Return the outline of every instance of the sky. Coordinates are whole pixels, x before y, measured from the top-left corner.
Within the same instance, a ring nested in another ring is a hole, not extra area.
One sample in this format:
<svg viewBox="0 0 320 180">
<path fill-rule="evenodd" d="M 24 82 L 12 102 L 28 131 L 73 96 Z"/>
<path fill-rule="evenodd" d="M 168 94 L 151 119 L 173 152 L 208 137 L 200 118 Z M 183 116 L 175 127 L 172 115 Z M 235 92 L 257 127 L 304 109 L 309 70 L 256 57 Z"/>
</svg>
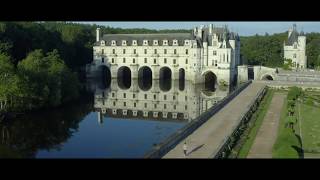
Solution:
<svg viewBox="0 0 320 180">
<path fill-rule="evenodd" d="M 191 22 L 186 21 L 180 22 L 176 22 L 172 21 L 168 22 L 164 22 L 158 21 L 154 22 L 150 21 L 146 22 L 136 21 L 127 22 L 123 21 L 119 22 L 114 21 L 110 22 L 103 22 L 99 21 L 97 22 L 75 22 L 77 23 L 81 23 L 102 25 L 106 26 L 124 28 L 144 28 L 161 30 L 162 29 L 191 29 L 196 26 L 209 24 L 213 24 L 217 26 L 222 26 L 227 25 L 231 31 L 238 32 L 242 36 L 248 36 L 257 34 L 264 35 L 266 32 L 270 34 L 277 33 L 285 32 L 291 27 L 293 23 L 296 23 L 298 31 L 302 30 L 307 33 L 312 32 L 320 32 L 320 22 L 251 22 L 208 22 Z"/>
</svg>

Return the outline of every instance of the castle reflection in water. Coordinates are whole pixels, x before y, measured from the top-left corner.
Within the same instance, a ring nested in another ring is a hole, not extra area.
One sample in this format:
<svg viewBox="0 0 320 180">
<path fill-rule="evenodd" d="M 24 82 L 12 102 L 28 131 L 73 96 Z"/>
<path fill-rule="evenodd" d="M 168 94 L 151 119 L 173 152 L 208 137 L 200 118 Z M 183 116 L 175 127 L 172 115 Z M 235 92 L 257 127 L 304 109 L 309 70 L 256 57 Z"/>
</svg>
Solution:
<svg viewBox="0 0 320 180">
<path fill-rule="evenodd" d="M 228 95 L 229 91 L 228 90 L 214 89 L 209 90 L 205 89 L 205 85 L 194 84 L 188 81 L 170 80 L 152 80 L 145 82 L 133 79 L 130 81 L 127 80 L 111 79 L 107 87 L 106 84 L 98 80 L 93 81 L 89 84 L 89 88 L 94 92 L 94 108 L 98 115 L 98 119 L 99 123 L 103 123 L 103 117 L 107 117 L 127 119 L 136 119 L 157 120 L 172 121 L 170 120 L 190 121 L 196 119 L 199 115 L 207 110 Z"/>
</svg>

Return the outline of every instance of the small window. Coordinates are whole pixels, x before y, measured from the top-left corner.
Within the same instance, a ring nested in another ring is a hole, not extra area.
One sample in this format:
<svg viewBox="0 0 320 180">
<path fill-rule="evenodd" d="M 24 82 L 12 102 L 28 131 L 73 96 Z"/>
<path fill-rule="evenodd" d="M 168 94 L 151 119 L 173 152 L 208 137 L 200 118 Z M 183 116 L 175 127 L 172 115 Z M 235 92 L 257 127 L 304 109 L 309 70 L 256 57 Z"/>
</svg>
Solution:
<svg viewBox="0 0 320 180">
<path fill-rule="evenodd" d="M 102 63 L 104 63 L 104 58 L 100 59 L 102 60 Z"/>
<path fill-rule="evenodd" d="M 217 51 L 214 50 L 213 53 L 213 55 L 217 55 Z"/>
<path fill-rule="evenodd" d="M 293 58 L 296 58 L 296 54 L 293 54 Z"/>
<path fill-rule="evenodd" d="M 186 53 L 188 56 L 188 49 L 186 49 Z"/>
<path fill-rule="evenodd" d="M 144 107 L 147 108 L 147 103 L 146 104 L 145 102 Z"/>
<path fill-rule="evenodd" d="M 112 50 L 113 54 L 115 54 L 115 49 Z"/>
<path fill-rule="evenodd" d="M 133 40 L 132 43 L 132 45 L 137 45 L 137 41 L 135 40 Z"/>
<path fill-rule="evenodd" d="M 185 105 L 185 110 L 187 110 L 187 105 Z"/>
<path fill-rule="evenodd" d="M 166 109 L 166 104 L 164 104 L 164 109 Z"/>
<path fill-rule="evenodd" d="M 177 52 L 176 48 L 175 50 L 174 48 L 174 54 L 178 53 Z"/>
<path fill-rule="evenodd" d="M 143 43 L 143 45 L 148 45 L 148 40 L 144 40 Z"/>
<path fill-rule="evenodd" d="M 133 58 L 133 65 L 135 62 L 135 58 Z"/>
<path fill-rule="evenodd" d="M 147 99 L 147 94 L 145 94 L 144 97 L 144 99 Z"/>
<path fill-rule="evenodd" d="M 134 103 L 134 107 L 136 107 L 136 103 Z"/>
<path fill-rule="evenodd" d="M 122 44 L 123 46 L 127 45 L 126 41 L 124 40 L 123 39 Z"/>
<path fill-rule="evenodd" d="M 154 54 L 157 54 L 157 49 L 154 49 Z"/>
<path fill-rule="evenodd" d="M 127 62 L 126 61 L 125 57 L 124 59 L 123 57 L 123 63 Z"/>
<path fill-rule="evenodd" d="M 105 97 L 105 93 L 103 91 L 102 93 L 102 97 Z"/>
<path fill-rule="evenodd" d="M 176 64 L 176 59 L 173 59 L 173 64 Z"/>
<path fill-rule="evenodd" d="M 154 40 L 153 43 L 153 45 L 158 45 L 158 40 Z"/>
<path fill-rule="evenodd" d="M 157 104 L 154 104 L 154 108 L 157 108 Z"/>
<path fill-rule="evenodd" d="M 116 96 L 114 95 L 116 94 L 112 93 L 112 97 Z"/>
<path fill-rule="evenodd" d="M 173 96 L 173 100 L 177 99 L 175 98 L 177 97 Z"/>
<path fill-rule="evenodd" d="M 188 98 L 186 97 L 188 96 L 185 96 L 185 100 L 186 102 Z"/>
<path fill-rule="evenodd" d="M 133 98 L 135 98 L 135 94 L 133 94 Z"/>
<path fill-rule="evenodd" d="M 136 54 L 136 49 L 134 49 L 134 54 Z"/>
<path fill-rule="evenodd" d="M 154 99 L 156 99 L 156 95 L 154 93 Z"/>
<path fill-rule="evenodd" d="M 154 59 L 154 64 L 156 64 L 156 59 Z"/>
<path fill-rule="evenodd" d="M 103 45 L 105 45 L 105 41 L 103 39 L 101 42 L 101 45 L 105 46 Z"/>
<path fill-rule="evenodd" d="M 188 64 L 188 59 L 186 59 L 185 63 Z"/>
<path fill-rule="evenodd" d="M 144 54 L 147 54 L 147 49 L 144 49 Z"/>
<path fill-rule="evenodd" d="M 114 58 L 112 58 L 112 63 L 114 63 Z"/>
<path fill-rule="evenodd" d="M 178 41 L 177 40 L 173 40 L 173 45 L 178 45 Z"/>
<path fill-rule="evenodd" d="M 126 106 L 126 102 L 122 103 L 125 105 L 123 106 Z"/>
<path fill-rule="evenodd" d="M 164 54 L 167 54 L 167 49 L 164 49 Z"/>
<path fill-rule="evenodd" d="M 147 58 L 144 58 L 144 63 L 147 63 Z"/>
<path fill-rule="evenodd" d="M 174 105 L 174 110 L 176 110 L 176 105 Z"/>
<path fill-rule="evenodd" d="M 124 93 L 123 96 L 123 98 L 126 98 L 126 93 Z"/>
<path fill-rule="evenodd" d="M 101 54 L 104 54 L 104 49 L 101 49 Z"/>
<path fill-rule="evenodd" d="M 124 50 L 123 48 L 123 54 L 127 53 L 126 52 L 125 48 Z"/>
<path fill-rule="evenodd" d="M 164 100 L 166 100 L 166 95 L 164 95 Z"/>
<path fill-rule="evenodd" d="M 113 39 L 111 44 L 113 45 L 116 45 L 116 41 L 114 40 Z"/>
<path fill-rule="evenodd" d="M 163 45 L 168 45 L 168 40 L 163 40 Z"/>
<path fill-rule="evenodd" d="M 297 49 L 297 44 L 294 44 L 294 49 Z"/>
<path fill-rule="evenodd" d="M 114 100 L 113 102 L 113 106 L 116 106 L 116 102 Z"/>
<path fill-rule="evenodd" d="M 189 41 L 187 40 L 185 40 L 185 45 L 189 45 Z"/>
</svg>

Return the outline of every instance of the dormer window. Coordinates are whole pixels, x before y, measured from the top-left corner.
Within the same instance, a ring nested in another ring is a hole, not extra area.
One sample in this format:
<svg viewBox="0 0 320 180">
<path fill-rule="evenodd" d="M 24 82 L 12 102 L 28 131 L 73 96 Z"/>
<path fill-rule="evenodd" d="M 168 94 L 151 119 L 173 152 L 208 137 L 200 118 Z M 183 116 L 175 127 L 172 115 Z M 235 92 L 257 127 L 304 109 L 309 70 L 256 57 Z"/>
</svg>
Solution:
<svg viewBox="0 0 320 180">
<path fill-rule="evenodd" d="M 144 40 L 143 43 L 143 45 L 148 45 L 148 40 Z"/>
<path fill-rule="evenodd" d="M 185 40 L 185 45 L 189 45 L 189 40 Z"/>
<path fill-rule="evenodd" d="M 133 40 L 132 43 L 132 45 L 137 45 L 137 40 Z"/>
<path fill-rule="evenodd" d="M 163 45 L 168 45 L 168 40 L 163 40 Z"/>
<path fill-rule="evenodd" d="M 112 46 L 115 46 L 116 45 L 116 41 L 114 40 L 112 40 L 111 43 Z"/>
<path fill-rule="evenodd" d="M 173 40 L 173 45 L 178 45 L 178 40 Z"/>
<path fill-rule="evenodd" d="M 105 46 L 105 41 L 103 39 L 101 42 L 102 47 L 103 46 Z"/>
<path fill-rule="evenodd" d="M 126 46 L 127 45 L 127 41 L 125 40 L 122 41 L 122 46 Z"/>
<path fill-rule="evenodd" d="M 153 40 L 153 45 L 158 45 L 158 40 Z"/>
</svg>

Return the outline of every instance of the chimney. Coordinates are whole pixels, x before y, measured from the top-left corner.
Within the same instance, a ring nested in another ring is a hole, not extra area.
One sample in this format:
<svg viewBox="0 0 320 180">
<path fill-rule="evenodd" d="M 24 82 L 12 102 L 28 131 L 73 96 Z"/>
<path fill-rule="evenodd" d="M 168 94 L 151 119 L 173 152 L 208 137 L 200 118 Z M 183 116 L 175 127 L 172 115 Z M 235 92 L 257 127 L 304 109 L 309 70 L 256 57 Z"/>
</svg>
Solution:
<svg viewBox="0 0 320 180">
<path fill-rule="evenodd" d="M 97 28 L 96 31 L 96 42 L 99 42 L 100 40 L 100 28 Z"/>
</svg>

